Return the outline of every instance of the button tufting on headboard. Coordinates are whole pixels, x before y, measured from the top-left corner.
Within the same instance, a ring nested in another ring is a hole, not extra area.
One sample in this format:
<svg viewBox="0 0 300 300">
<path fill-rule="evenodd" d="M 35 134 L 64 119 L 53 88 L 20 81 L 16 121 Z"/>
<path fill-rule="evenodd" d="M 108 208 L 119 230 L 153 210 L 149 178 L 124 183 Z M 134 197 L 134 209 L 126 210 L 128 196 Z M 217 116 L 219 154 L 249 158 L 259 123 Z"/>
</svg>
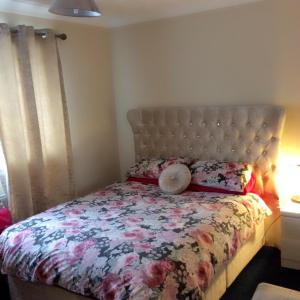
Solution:
<svg viewBox="0 0 300 300">
<path fill-rule="evenodd" d="M 285 113 L 282 107 L 270 105 L 253 105 L 251 106 L 213 106 L 179 107 L 145 108 L 135 109 L 128 112 L 128 118 L 134 134 L 135 151 L 136 159 L 180 156 L 184 156 L 206 160 L 222 160 L 251 162 L 264 177 L 276 168 L 278 151 Z"/>
</svg>

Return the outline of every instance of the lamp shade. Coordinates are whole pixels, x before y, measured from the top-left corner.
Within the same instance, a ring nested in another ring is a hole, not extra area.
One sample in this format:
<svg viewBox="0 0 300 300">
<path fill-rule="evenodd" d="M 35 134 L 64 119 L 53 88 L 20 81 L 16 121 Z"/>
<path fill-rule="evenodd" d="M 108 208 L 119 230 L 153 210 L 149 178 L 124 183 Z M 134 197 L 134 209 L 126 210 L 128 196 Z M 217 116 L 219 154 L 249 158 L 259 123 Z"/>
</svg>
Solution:
<svg viewBox="0 0 300 300">
<path fill-rule="evenodd" d="M 75 17 L 94 17 L 101 16 L 101 13 L 98 8 L 95 2 L 95 0 L 55 0 L 49 9 L 49 12 L 59 15 Z"/>
</svg>

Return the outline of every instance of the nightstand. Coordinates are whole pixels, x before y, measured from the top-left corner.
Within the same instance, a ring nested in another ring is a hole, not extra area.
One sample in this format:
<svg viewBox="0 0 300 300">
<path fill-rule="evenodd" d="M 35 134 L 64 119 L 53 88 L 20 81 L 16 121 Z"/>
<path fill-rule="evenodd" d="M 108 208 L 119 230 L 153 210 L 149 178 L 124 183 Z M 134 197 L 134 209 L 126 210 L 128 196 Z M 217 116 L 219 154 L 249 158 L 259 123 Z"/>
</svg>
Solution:
<svg viewBox="0 0 300 300">
<path fill-rule="evenodd" d="M 281 241 L 281 263 L 282 267 L 292 268 L 300 270 L 300 203 L 295 203 L 290 200 L 285 201 L 287 202 L 281 204 L 281 209 L 280 207 L 281 215 L 282 234 Z"/>
</svg>

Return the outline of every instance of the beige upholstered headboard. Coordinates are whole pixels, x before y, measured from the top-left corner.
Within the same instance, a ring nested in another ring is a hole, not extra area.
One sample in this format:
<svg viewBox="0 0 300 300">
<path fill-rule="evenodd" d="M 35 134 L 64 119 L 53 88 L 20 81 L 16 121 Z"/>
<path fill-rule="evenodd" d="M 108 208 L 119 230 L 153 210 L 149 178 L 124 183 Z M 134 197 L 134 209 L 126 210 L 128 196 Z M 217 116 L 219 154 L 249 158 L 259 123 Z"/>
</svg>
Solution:
<svg viewBox="0 0 300 300">
<path fill-rule="evenodd" d="M 266 188 L 273 179 L 273 175 L 276 169 L 278 149 L 283 126 L 285 113 L 282 107 L 267 105 L 254 105 L 250 106 L 212 106 L 147 108 L 135 109 L 128 112 L 128 119 L 133 130 L 136 161 L 145 158 L 151 158 L 183 156 L 205 160 L 221 160 L 251 162 L 260 174 Z"/>
</svg>

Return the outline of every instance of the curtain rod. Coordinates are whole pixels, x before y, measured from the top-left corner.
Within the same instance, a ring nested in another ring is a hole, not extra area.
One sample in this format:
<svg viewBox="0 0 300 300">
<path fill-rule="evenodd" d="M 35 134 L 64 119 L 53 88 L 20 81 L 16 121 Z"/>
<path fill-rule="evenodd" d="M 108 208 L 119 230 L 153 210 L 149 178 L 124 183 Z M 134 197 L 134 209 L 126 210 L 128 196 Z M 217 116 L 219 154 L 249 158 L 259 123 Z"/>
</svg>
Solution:
<svg viewBox="0 0 300 300">
<path fill-rule="evenodd" d="M 47 38 L 48 34 L 48 32 L 47 31 L 39 30 L 35 30 L 35 35 L 39 36 L 44 39 Z M 65 40 L 67 39 L 67 35 L 64 33 L 60 33 L 62 34 L 55 34 L 55 37 L 61 39 L 61 40 Z M 18 33 L 18 29 L 10 29 L 11 33 Z"/>
</svg>

